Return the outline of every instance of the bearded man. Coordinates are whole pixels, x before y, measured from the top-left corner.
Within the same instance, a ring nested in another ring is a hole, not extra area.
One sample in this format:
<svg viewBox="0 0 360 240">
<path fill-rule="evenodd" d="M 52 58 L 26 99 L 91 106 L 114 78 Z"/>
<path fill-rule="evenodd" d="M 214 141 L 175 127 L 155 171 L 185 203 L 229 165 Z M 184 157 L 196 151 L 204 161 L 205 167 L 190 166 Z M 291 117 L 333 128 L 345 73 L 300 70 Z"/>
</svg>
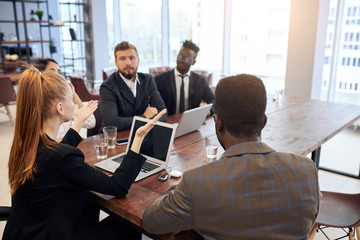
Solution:
<svg viewBox="0 0 360 240">
<path fill-rule="evenodd" d="M 104 126 L 116 126 L 118 131 L 130 129 L 134 116 L 140 116 L 148 118 L 151 118 L 166 107 L 161 97 L 151 76 L 151 75 L 138 72 L 137 71 L 140 61 L 136 47 L 127 41 L 125 41 L 118 44 L 114 49 L 115 63 L 118 69 L 118 71 L 109 76 L 107 80 L 103 82 L 100 88 L 100 105 L 102 117 L 102 125 L 100 132 Z M 165 120 L 167 115 L 166 113 L 160 120 Z"/>
</svg>

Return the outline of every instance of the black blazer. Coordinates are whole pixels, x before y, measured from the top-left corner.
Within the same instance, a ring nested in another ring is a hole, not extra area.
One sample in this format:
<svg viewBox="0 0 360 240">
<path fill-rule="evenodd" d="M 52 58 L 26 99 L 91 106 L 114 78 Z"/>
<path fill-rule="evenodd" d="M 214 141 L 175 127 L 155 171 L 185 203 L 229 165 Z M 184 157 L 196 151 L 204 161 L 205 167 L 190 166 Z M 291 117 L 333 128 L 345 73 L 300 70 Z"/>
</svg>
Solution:
<svg viewBox="0 0 360 240">
<path fill-rule="evenodd" d="M 192 72 L 191 71 L 189 79 L 189 110 L 200 106 L 201 100 L 203 100 L 207 103 L 214 103 L 215 98 L 213 93 L 205 79 L 202 75 Z M 174 68 L 173 70 L 165 72 L 155 76 L 155 82 L 157 86 L 159 92 L 161 96 L 165 103 L 166 107 L 168 111 L 168 115 L 176 114 L 176 85 L 175 81 Z M 214 112 L 214 105 L 210 111 Z"/>
<path fill-rule="evenodd" d="M 100 132 L 102 131 L 102 127 L 107 126 L 117 126 L 118 131 L 123 130 L 130 129 L 134 116 L 140 116 L 145 117 L 143 114 L 148 106 L 156 107 L 160 113 L 161 109 L 165 109 L 165 105 L 161 97 L 151 76 L 147 74 L 138 73 L 140 84 L 137 85 L 137 91 L 135 99 L 132 92 L 121 78 L 119 72 L 115 72 L 100 86 L 100 98 L 101 112 L 103 120 Z M 160 120 L 164 121 L 167 115 L 166 113 Z"/>
<path fill-rule="evenodd" d="M 140 155 L 130 151 L 122 164 L 111 177 L 85 163 L 83 153 L 75 147 L 82 139 L 73 129 L 70 129 L 63 139 L 56 150 L 50 150 L 40 141 L 35 162 L 37 171 L 34 177 L 33 181 L 29 180 L 12 196 L 12 205 L 10 215 L 4 231 L 3 240 L 32 239 L 40 240 L 47 239 L 95 239 L 95 231 L 97 222 L 92 222 L 88 217 L 88 213 L 89 209 L 85 205 L 89 202 L 87 195 L 89 190 L 95 191 L 106 194 L 122 197 L 126 195 L 128 190 L 138 174 L 145 159 Z"/>
</svg>

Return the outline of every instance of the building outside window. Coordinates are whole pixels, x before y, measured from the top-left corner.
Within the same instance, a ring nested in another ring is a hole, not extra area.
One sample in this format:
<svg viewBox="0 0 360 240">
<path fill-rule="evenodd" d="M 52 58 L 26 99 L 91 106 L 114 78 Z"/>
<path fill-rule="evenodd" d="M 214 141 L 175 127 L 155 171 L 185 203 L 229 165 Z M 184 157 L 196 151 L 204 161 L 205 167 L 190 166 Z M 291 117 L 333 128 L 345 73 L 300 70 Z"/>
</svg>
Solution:
<svg viewBox="0 0 360 240">
<path fill-rule="evenodd" d="M 285 80 L 287 48 L 290 8 L 290 1 L 278 0 L 255 0 L 253 1 L 243 0 L 232 1 L 231 24 L 231 41 L 230 46 L 231 50 L 230 57 L 230 70 L 231 74 L 248 73 L 259 76 L 265 83 L 268 93 L 273 93 L 284 88 Z M 240 61 L 243 59 L 238 56 L 246 56 L 246 62 Z M 247 38 L 244 40 L 244 35 Z"/>
<path fill-rule="evenodd" d="M 331 0 L 330 5 L 329 22 L 327 30 L 327 43 L 330 47 L 325 50 L 325 58 L 331 59 L 333 54 L 337 56 L 337 59 L 326 61 L 323 68 L 323 73 L 321 99 L 330 101 L 351 103 L 360 105 L 360 89 L 357 87 L 360 82 L 360 69 L 358 61 L 360 52 L 357 42 L 359 41 L 360 29 L 360 25 L 358 23 L 360 19 L 360 0 L 343 0 L 342 5 L 338 6 L 338 0 Z M 334 74 L 333 79 L 336 81 L 334 85 L 328 84 L 332 74 Z M 339 11 L 343 11 L 342 18 L 335 16 L 339 7 Z M 335 31 L 339 31 L 338 38 L 333 38 L 329 36 L 336 36 Z M 336 28 L 336 21 L 340 21 L 339 28 Z M 339 47 L 337 53 L 335 46 L 337 43 Z M 332 91 L 335 94 L 328 94 Z"/>
<path fill-rule="evenodd" d="M 180 1 L 176 0 L 169 0 L 169 27 L 170 37 L 169 42 L 170 52 L 170 66 L 173 67 L 176 65 L 176 58 L 183 41 L 192 39 L 191 40 L 201 47 L 194 69 L 200 69 L 209 70 L 213 72 L 221 72 L 222 68 L 223 52 L 224 10 L 224 0 L 184 0 Z"/>
</svg>

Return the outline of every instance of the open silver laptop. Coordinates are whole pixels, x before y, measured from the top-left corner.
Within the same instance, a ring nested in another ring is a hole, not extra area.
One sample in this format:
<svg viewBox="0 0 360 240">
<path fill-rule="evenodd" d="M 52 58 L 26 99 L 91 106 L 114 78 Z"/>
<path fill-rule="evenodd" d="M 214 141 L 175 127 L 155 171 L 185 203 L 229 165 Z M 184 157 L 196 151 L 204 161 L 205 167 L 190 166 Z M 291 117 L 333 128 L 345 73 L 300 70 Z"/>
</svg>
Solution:
<svg viewBox="0 0 360 240">
<path fill-rule="evenodd" d="M 212 104 L 206 104 L 208 105 L 201 106 L 197 108 L 191 109 L 184 112 L 182 116 L 178 125 L 175 137 L 176 138 L 196 130 L 200 128 L 202 125 L 212 106 Z"/>
<path fill-rule="evenodd" d="M 135 181 L 138 181 L 158 172 L 166 168 L 169 160 L 170 154 L 174 139 L 176 127 L 177 126 L 161 122 L 157 122 L 155 126 L 151 129 L 144 139 L 141 146 L 140 153 L 147 159 L 143 166 L 140 172 Z M 151 120 L 141 117 L 135 116 L 133 120 L 132 126 L 130 132 L 127 148 L 125 153 L 120 154 L 96 163 L 95 166 L 110 172 L 114 173 L 115 171 L 120 165 L 124 157 L 131 147 L 136 131 L 140 127 L 141 127 Z"/>
</svg>

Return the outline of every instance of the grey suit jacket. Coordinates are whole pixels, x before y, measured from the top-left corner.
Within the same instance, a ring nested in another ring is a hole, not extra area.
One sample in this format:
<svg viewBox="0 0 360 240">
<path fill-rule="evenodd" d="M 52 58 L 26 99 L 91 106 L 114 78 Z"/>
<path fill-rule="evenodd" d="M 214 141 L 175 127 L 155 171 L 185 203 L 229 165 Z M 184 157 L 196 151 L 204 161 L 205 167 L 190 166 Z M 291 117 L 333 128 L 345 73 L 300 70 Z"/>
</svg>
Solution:
<svg viewBox="0 0 360 240">
<path fill-rule="evenodd" d="M 137 91 L 135 99 L 132 92 L 121 78 L 118 72 L 115 72 L 100 86 L 100 101 L 102 118 L 103 120 L 100 132 L 104 126 L 117 126 L 118 131 L 130 129 L 134 116 L 140 116 L 145 117 L 143 114 L 148 106 L 155 107 L 160 111 L 166 107 L 161 97 L 151 76 L 147 74 L 138 73 L 140 84 L 137 85 Z M 164 121 L 167 115 L 165 114 L 160 120 Z"/>
<path fill-rule="evenodd" d="M 276 152 L 264 143 L 252 142 L 235 145 L 226 150 L 220 159 L 216 161 L 184 173 L 181 182 L 172 190 L 168 194 L 149 205 L 143 214 L 143 227 L 147 232 L 160 234 L 190 229 L 194 230 L 206 239 L 306 239 L 316 219 L 319 207 L 320 195 L 318 183 L 317 171 L 314 162 L 310 159 L 298 155 Z"/>
</svg>

